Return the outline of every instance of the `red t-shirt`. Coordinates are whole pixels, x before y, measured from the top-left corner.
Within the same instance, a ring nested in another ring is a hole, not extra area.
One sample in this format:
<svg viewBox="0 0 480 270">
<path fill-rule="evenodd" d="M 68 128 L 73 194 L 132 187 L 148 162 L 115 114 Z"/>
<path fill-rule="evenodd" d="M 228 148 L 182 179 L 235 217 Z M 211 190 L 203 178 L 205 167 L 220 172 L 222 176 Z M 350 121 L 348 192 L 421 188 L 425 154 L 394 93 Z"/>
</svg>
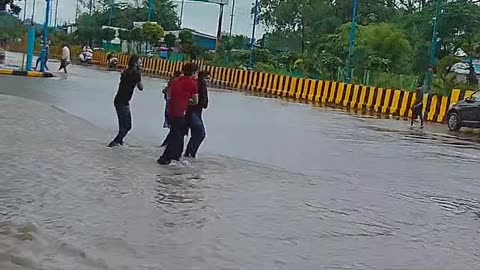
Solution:
<svg viewBox="0 0 480 270">
<path fill-rule="evenodd" d="M 181 76 L 173 81 L 170 87 L 170 96 L 168 112 L 168 116 L 172 118 L 185 116 L 189 104 L 189 100 L 196 94 L 198 94 L 198 86 L 197 82 L 193 77 Z"/>
</svg>

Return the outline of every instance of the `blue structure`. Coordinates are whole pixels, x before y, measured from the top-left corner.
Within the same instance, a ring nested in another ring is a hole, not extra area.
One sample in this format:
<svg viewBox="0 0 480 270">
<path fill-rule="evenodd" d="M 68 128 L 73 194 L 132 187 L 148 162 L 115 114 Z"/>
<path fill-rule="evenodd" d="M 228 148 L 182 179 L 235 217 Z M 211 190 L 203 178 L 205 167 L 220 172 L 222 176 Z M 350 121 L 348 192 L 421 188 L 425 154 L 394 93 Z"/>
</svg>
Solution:
<svg viewBox="0 0 480 270">
<path fill-rule="evenodd" d="M 208 50 L 215 50 L 216 48 L 217 42 L 217 38 L 214 36 L 206 34 L 190 29 L 183 29 L 179 31 L 167 31 L 166 34 L 170 33 L 174 35 L 178 38 L 180 32 L 183 31 L 189 31 L 192 33 L 195 44 L 197 46 L 203 49 Z"/>
</svg>

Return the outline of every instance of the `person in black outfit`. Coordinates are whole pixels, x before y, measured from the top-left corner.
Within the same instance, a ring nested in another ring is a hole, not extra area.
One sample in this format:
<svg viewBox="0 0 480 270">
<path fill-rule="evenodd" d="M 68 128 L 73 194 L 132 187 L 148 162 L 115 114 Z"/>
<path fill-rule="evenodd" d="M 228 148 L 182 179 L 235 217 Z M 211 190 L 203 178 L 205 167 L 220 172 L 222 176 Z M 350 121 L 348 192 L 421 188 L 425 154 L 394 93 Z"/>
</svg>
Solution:
<svg viewBox="0 0 480 270">
<path fill-rule="evenodd" d="M 197 153 L 199 148 L 206 136 L 205 126 L 204 125 L 202 115 L 203 110 L 208 107 L 208 97 L 207 82 L 209 75 L 208 70 L 199 72 L 197 81 L 198 83 L 198 93 L 199 97 L 198 104 L 194 105 L 190 105 L 187 111 L 187 124 L 191 132 L 191 137 L 187 146 L 184 156 L 191 158 L 196 158 Z"/>
<path fill-rule="evenodd" d="M 129 60 L 127 69 L 122 72 L 121 75 L 118 91 L 115 97 L 114 101 L 114 105 L 117 113 L 119 126 L 119 130 L 117 135 L 110 143 L 107 147 L 114 147 L 119 145 L 123 145 L 123 140 L 130 130 L 132 126 L 131 122 L 130 101 L 133 95 L 134 90 L 136 86 L 140 91 L 143 91 L 143 86 L 141 80 L 141 68 L 139 62 L 139 57 L 136 55 L 132 55 Z"/>
<path fill-rule="evenodd" d="M 168 118 L 169 99 L 170 97 L 170 89 L 171 85 L 174 80 L 182 75 L 182 71 L 175 71 L 173 76 L 169 81 L 166 86 L 162 91 L 165 101 L 166 106 L 165 104 L 164 122 L 163 127 L 166 128 L 170 128 L 170 124 Z M 168 140 L 169 136 L 171 136 L 171 132 L 169 132 L 167 136 L 164 140 L 161 146 L 162 147 L 166 147 Z"/>
<path fill-rule="evenodd" d="M 415 95 L 415 104 L 412 109 L 412 115 L 410 127 L 413 128 L 414 124 L 414 122 L 419 116 L 420 118 L 421 124 L 420 128 L 423 129 L 424 125 L 423 118 L 423 90 L 422 92 L 423 85 L 418 83 Z"/>
</svg>

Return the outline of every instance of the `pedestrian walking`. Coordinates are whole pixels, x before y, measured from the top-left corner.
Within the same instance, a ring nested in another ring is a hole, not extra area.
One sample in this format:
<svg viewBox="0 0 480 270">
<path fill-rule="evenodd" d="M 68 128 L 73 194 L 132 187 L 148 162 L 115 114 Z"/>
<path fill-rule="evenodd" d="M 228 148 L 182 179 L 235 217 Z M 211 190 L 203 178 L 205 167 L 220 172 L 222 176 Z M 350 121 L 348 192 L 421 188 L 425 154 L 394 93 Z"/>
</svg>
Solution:
<svg viewBox="0 0 480 270">
<path fill-rule="evenodd" d="M 190 102 L 192 104 L 198 104 L 198 85 L 194 75 L 196 72 L 196 66 L 192 63 L 188 63 L 183 66 L 183 76 L 179 77 L 172 82 L 170 89 L 170 95 L 168 113 L 168 117 L 170 124 L 170 134 L 168 137 L 166 147 L 162 155 L 157 162 L 162 165 L 169 165 L 173 159 L 179 161 L 183 152 L 184 144 L 184 138 L 187 132 L 186 112 Z"/>
<path fill-rule="evenodd" d="M 130 103 L 136 86 L 140 91 L 143 91 L 143 85 L 141 81 L 141 68 L 139 58 L 137 55 L 132 55 L 129 60 L 127 69 L 121 73 L 120 81 L 117 93 L 114 100 L 114 105 L 118 118 L 119 130 L 117 135 L 110 143 L 107 147 L 114 147 L 119 145 L 123 145 L 125 137 L 132 128 L 130 107 Z"/>
<path fill-rule="evenodd" d="M 64 45 L 62 49 L 62 55 L 61 64 L 58 71 L 62 70 L 63 69 L 66 74 L 67 72 L 67 67 L 70 62 L 70 50 L 68 46 L 66 45 Z"/>
<path fill-rule="evenodd" d="M 206 136 L 206 132 L 203 120 L 202 114 L 204 109 L 207 109 L 208 105 L 208 97 L 207 82 L 209 74 L 208 70 L 199 72 L 197 81 L 198 85 L 198 104 L 194 105 L 190 105 L 188 109 L 186 114 L 187 120 L 187 125 L 190 130 L 191 136 L 184 156 L 188 158 L 196 158 L 197 153 L 200 146 L 204 140 Z"/>
<path fill-rule="evenodd" d="M 162 91 L 165 101 L 164 121 L 163 127 L 166 128 L 170 128 L 170 124 L 168 118 L 169 99 L 170 93 L 170 89 L 171 85 L 174 80 L 182 75 L 182 71 L 175 71 L 173 76 L 169 81 L 167 85 Z M 167 143 L 168 139 L 171 134 L 170 131 L 167 136 L 164 140 L 161 146 L 161 147 L 165 147 Z"/>
<path fill-rule="evenodd" d="M 49 71 L 47 64 L 49 57 L 49 49 L 48 44 L 46 49 L 42 49 L 39 56 L 36 61 L 36 63 L 34 69 L 35 70 L 39 69 L 38 68 L 38 65 L 44 62 L 44 66 L 47 71 Z"/>
<path fill-rule="evenodd" d="M 410 127 L 413 128 L 414 126 L 414 122 L 419 116 L 421 123 L 420 127 L 422 130 L 424 126 L 423 111 L 423 92 L 422 90 L 423 86 L 422 84 L 418 84 L 416 89 L 415 98 L 415 104 L 412 108 L 412 117 Z"/>
</svg>

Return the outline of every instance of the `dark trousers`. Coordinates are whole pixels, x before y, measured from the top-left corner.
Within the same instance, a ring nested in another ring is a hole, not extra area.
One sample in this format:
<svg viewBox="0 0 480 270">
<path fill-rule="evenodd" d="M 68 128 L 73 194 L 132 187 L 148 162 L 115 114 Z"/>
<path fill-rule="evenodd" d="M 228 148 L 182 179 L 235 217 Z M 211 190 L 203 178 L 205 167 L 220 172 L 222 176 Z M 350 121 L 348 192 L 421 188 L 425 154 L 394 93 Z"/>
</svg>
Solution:
<svg viewBox="0 0 480 270">
<path fill-rule="evenodd" d="M 186 134 L 187 130 L 187 126 L 185 117 L 178 117 L 174 118 L 170 118 L 170 132 L 167 138 L 167 143 L 163 155 L 158 159 L 164 163 L 168 163 L 173 160 L 180 160 L 183 151 L 184 145 L 184 138 Z"/>
<path fill-rule="evenodd" d="M 64 69 L 64 72 L 67 73 L 67 66 L 68 64 L 66 60 L 64 59 L 62 59 L 61 62 L 61 64 L 59 68 L 59 71 L 63 69 Z"/>
<path fill-rule="evenodd" d="M 117 114 L 118 118 L 119 128 L 118 134 L 113 141 L 119 143 L 119 144 L 123 144 L 123 140 L 128 133 L 131 129 L 132 128 L 130 106 L 128 105 L 120 104 L 116 103 L 114 104 Z"/>
<path fill-rule="evenodd" d="M 42 61 L 41 57 L 38 57 L 36 61 L 36 64 L 34 70 L 37 70 L 38 66 L 41 62 Z M 46 59 L 45 62 L 45 68 L 48 72 L 49 70 L 47 66 L 48 59 Z"/>
<path fill-rule="evenodd" d="M 196 113 L 190 113 L 187 117 L 187 124 L 191 131 L 191 137 L 187 146 L 185 156 L 195 158 L 197 154 L 199 148 L 206 136 L 206 133 L 204 124 L 201 116 Z"/>
</svg>

